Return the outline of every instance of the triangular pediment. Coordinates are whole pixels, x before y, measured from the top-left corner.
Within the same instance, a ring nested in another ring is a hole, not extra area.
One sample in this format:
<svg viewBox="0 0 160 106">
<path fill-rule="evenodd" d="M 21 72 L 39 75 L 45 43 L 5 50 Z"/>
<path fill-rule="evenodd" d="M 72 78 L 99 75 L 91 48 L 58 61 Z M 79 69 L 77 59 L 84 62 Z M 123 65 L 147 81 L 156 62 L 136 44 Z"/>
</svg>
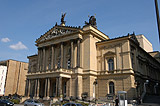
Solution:
<svg viewBox="0 0 160 106">
<path fill-rule="evenodd" d="M 80 28 L 81 27 L 77 27 L 63 26 L 55 26 L 52 28 L 44 34 L 42 35 L 41 36 L 41 37 L 36 40 L 36 43 L 38 43 L 48 40 L 52 39 L 56 37 L 61 36 L 75 32 L 79 30 Z"/>
<path fill-rule="evenodd" d="M 109 55 L 115 55 L 115 52 L 109 51 L 103 55 L 106 55 L 104 56 Z"/>
</svg>

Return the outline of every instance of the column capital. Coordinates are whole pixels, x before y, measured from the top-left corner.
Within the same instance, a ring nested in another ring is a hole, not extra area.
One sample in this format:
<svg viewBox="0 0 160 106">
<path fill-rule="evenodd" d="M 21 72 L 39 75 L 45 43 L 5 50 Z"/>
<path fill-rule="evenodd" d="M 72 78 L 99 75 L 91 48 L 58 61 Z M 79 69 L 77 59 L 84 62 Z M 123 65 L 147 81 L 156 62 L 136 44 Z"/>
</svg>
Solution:
<svg viewBox="0 0 160 106">
<path fill-rule="evenodd" d="M 75 39 L 78 41 L 80 41 L 81 44 L 82 39 L 80 38 Z"/>
</svg>

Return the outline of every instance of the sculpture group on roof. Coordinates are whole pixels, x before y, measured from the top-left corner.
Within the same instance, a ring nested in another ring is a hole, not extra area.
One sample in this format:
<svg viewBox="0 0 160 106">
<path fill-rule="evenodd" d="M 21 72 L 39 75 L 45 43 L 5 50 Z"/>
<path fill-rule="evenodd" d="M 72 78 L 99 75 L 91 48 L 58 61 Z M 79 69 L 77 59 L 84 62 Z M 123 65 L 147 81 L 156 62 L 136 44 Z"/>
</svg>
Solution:
<svg viewBox="0 0 160 106">
<path fill-rule="evenodd" d="M 89 21 L 90 22 L 85 21 L 85 25 L 90 25 L 96 28 L 97 28 L 97 25 L 95 16 L 90 16 Z M 59 25 L 64 26 L 65 26 L 66 21 L 64 21 L 64 19 L 66 15 L 66 13 L 63 14 L 62 12 L 61 20 L 61 24 Z M 57 23 L 54 25 L 57 26 Z"/>
<path fill-rule="evenodd" d="M 91 16 L 89 20 L 89 22 L 84 21 L 86 22 L 85 23 L 86 25 L 90 25 L 94 27 L 98 27 L 95 25 L 97 25 L 95 16 Z"/>
</svg>

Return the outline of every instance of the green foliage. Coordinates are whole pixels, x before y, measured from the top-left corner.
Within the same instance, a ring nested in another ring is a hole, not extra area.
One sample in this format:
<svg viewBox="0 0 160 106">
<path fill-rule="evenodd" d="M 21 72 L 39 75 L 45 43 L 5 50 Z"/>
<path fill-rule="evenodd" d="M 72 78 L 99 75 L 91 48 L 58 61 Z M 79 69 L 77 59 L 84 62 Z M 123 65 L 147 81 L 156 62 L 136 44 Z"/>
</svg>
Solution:
<svg viewBox="0 0 160 106">
<path fill-rule="evenodd" d="M 11 103 L 12 102 L 15 104 L 19 104 L 20 102 L 20 100 L 18 99 L 11 99 Z"/>
</svg>

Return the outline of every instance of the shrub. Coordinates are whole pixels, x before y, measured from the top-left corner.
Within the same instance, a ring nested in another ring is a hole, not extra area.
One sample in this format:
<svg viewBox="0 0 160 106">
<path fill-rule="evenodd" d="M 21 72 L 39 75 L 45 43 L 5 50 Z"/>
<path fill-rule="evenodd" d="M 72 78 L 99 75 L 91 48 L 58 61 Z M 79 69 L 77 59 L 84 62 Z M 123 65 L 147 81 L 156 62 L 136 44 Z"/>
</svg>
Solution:
<svg viewBox="0 0 160 106">
<path fill-rule="evenodd" d="M 15 104 L 19 104 L 20 102 L 20 100 L 18 99 L 11 99 L 11 103 L 12 102 Z"/>
</svg>

